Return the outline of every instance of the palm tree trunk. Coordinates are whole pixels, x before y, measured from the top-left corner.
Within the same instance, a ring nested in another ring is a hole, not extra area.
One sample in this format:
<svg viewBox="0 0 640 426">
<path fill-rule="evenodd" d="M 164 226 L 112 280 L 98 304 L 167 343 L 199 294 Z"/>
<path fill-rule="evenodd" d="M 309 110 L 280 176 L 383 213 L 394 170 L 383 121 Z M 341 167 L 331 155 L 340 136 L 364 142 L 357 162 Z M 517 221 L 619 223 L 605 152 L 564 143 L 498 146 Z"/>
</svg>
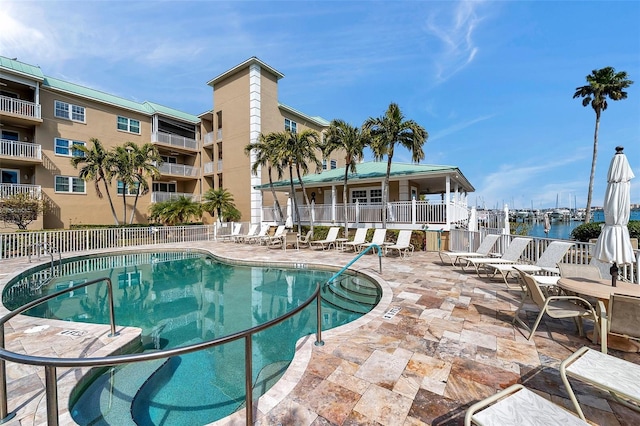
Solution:
<svg viewBox="0 0 640 426">
<path fill-rule="evenodd" d="M 135 212 L 137 207 L 137 203 L 139 198 L 139 193 L 136 193 L 136 196 L 135 196 L 133 205 L 130 217 L 129 224 L 132 224 L 134 219 Z"/>
<path fill-rule="evenodd" d="M 599 109 L 596 113 L 596 120 L 594 134 L 593 154 L 592 161 L 589 184 L 588 191 L 586 208 L 585 215 L 585 223 L 589 223 L 591 220 L 591 209 L 592 197 L 595 175 L 597 153 L 598 137 L 600 117 L 600 113 Z"/>
<path fill-rule="evenodd" d="M 273 186 L 272 175 L 272 170 L 270 166 L 267 168 L 269 181 L 270 189 L 272 193 L 276 207 L 277 212 L 279 216 L 280 221 L 284 222 L 285 218 L 283 219 L 283 215 L 281 207 L 274 188 Z"/>
<path fill-rule="evenodd" d="M 389 194 L 389 183 L 390 175 L 392 160 L 393 152 L 393 148 L 390 148 L 388 155 L 388 160 L 386 173 L 384 185 L 383 190 L 383 199 L 382 214 L 382 218 L 383 228 L 387 228 L 387 209 Z"/>
<path fill-rule="evenodd" d="M 298 233 L 300 234 L 302 233 L 301 229 L 300 216 L 299 212 L 298 205 L 295 195 L 295 190 L 293 184 L 293 167 L 291 162 L 289 162 L 290 184 L 291 192 L 290 196 L 292 200 L 294 206 L 294 210 L 296 215 L 296 220 L 298 228 Z"/>
<path fill-rule="evenodd" d="M 123 219 L 122 224 L 126 224 L 126 214 L 127 210 L 126 201 L 126 189 L 127 191 L 126 185 L 123 184 L 123 193 L 122 197 L 123 201 Z"/>
<path fill-rule="evenodd" d="M 107 196 L 112 214 L 116 225 L 120 224 L 118 220 L 114 205 L 112 199 L 110 195 L 109 187 L 107 182 L 103 177 L 103 181 L 105 188 L 105 192 Z"/>
<path fill-rule="evenodd" d="M 343 205 L 345 225 L 344 232 L 344 238 L 348 238 L 348 218 L 347 216 L 348 214 L 347 201 L 348 203 L 347 184 L 349 168 L 350 164 L 348 162 L 345 166 L 345 171 L 343 189 Z"/>
<path fill-rule="evenodd" d="M 303 183 L 301 178 L 300 171 L 298 164 L 297 162 L 296 164 L 296 171 L 297 177 L 301 187 L 306 204 L 308 208 L 310 224 L 310 229 L 312 233 L 314 229 L 313 216 L 311 209 L 311 204 Z"/>
</svg>

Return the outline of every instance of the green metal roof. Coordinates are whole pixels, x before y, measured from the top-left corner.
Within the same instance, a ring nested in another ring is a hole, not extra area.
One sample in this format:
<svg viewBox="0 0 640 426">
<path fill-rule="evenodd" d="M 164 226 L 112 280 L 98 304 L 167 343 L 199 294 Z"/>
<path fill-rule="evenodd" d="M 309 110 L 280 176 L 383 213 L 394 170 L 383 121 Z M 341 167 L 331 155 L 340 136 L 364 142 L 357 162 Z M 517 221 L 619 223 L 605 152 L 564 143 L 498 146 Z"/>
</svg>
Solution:
<svg viewBox="0 0 640 426">
<path fill-rule="evenodd" d="M 330 126 L 330 121 L 327 120 L 319 116 L 310 116 L 299 111 L 289 106 L 279 102 L 278 105 L 279 107 L 299 116 L 311 121 L 320 126 L 325 127 Z"/>
<path fill-rule="evenodd" d="M 390 177 L 394 178 L 406 176 L 425 177 L 429 175 L 440 174 L 448 172 L 463 175 L 456 166 L 442 165 L 431 165 L 400 163 L 392 163 Z M 367 162 L 358 164 L 356 173 L 349 173 L 348 178 L 349 183 L 357 183 L 364 180 L 378 180 L 384 178 L 386 174 L 387 163 L 386 162 Z M 326 170 L 318 174 L 309 174 L 302 177 L 303 183 L 308 186 L 322 186 L 323 184 L 338 183 L 343 182 L 345 167 L 330 170 Z M 289 187 L 291 182 L 288 180 L 274 182 L 274 188 Z M 253 187 L 256 189 L 269 189 L 269 183 Z M 298 185 L 297 178 L 294 178 L 294 186 Z"/>
<path fill-rule="evenodd" d="M 12 72 L 34 79 L 41 81 L 44 79 L 44 75 L 39 67 L 31 65 L 12 59 L 0 55 L 0 68 L 4 68 Z"/>
<path fill-rule="evenodd" d="M 200 121 L 198 117 L 194 115 L 190 114 L 168 107 L 155 103 L 146 101 L 148 102 L 144 102 L 144 105 L 148 107 L 152 113 L 159 113 L 163 115 L 178 118 L 185 121 L 189 121 L 195 124 L 199 123 Z"/>
</svg>

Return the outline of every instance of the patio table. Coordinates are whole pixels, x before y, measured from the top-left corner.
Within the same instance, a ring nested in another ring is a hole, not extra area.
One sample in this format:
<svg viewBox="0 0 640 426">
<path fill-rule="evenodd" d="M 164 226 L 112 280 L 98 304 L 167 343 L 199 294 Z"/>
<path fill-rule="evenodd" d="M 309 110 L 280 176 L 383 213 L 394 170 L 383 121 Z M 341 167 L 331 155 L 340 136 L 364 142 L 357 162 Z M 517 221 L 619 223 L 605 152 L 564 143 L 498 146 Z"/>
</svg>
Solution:
<svg viewBox="0 0 640 426">
<path fill-rule="evenodd" d="M 616 287 L 611 286 L 611 279 L 593 279 L 577 277 L 563 277 L 558 280 L 557 286 L 566 291 L 596 298 L 602 301 L 607 309 L 609 300 L 612 294 L 617 294 L 640 297 L 640 285 L 618 281 Z M 608 335 L 608 345 L 614 349 L 627 352 L 638 352 L 640 348 L 628 339 L 621 336 L 613 335 Z"/>
</svg>

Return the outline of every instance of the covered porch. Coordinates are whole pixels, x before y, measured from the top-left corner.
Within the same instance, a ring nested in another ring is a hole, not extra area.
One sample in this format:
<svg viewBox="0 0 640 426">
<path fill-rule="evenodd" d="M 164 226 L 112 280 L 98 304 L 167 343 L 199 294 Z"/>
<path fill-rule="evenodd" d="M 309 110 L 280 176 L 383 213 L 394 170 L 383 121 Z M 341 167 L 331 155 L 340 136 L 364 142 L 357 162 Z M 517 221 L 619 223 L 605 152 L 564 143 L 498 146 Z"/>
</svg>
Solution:
<svg viewBox="0 0 640 426">
<path fill-rule="evenodd" d="M 386 162 L 367 162 L 358 164 L 356 173 L 349 173 L 348 178 L 346 213 L 343 198 L 344 167 L 304 176 L 302 180 L 311 205 L 306 204 L 301 186 L 294 177 L 295 198 L 298 205 L 297 213 L 290 196 L 291 189 L 290 180 L 274 182 L 273 186 L 281 206 L 281 212 L 276 208 L 269 183 L 254 187 L 261 192 L 263 201 L 261 214 L 262 222 L 284 223 L 290 214 L 293 222 L 297 222 L 298 214 L 303 225 L 312 222 L 318 225 L 345 224 L 345 217 L 350 227 L 381 227 L 384 211 L 388 228 L 447 230 L 460 226 L 467 227 L 470 211 L 467 202 L 469 193 L 476 190 L 456 166 L 428 165 L 396 163 L 392 165 L 389 183 L 389 203 L 383 203 L 383 189 L 387 166 Z"/>
</svg>

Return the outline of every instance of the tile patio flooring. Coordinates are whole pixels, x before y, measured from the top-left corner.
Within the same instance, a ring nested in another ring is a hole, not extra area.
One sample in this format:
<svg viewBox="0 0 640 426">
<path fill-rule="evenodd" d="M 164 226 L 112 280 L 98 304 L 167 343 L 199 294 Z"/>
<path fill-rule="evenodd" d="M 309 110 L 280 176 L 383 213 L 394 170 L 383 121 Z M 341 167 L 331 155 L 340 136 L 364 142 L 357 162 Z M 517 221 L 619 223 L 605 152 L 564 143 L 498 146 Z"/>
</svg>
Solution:
<svg viewBox="0 0 640 426">
<path fill-rule="evenodd" d="M 256 425 L 382 425 L 397 426 L 462 424 L 465 410 L 470 404 L 514 383 L 520 382 L 556 403 L 571 407 L 558 372 L 559 363 L 580 346 L 590 345 L 589 339 L 579 337 L 572 321 L 544 320 L 532 341 L 528 341 L 510 324 L 521 295 L 506 291 L 504 285 L 441 264 L 436 252 L 418 252 L 406 260 L 382 257 L 383 271 L 378 276 L 378 256 L 365 255 L 353 268 L 383 280 L 384 297 L 378 308 L 354 323 L 323 333 L 324 346 L 313 346 L 314 336 L 301 339 L 296 357 L 282 379 L 256 403 Z M 6 332 L 8 348 L 33 354 L 56 354 L 60 356 L 98 355 L 115 351 L 113 340 L 105 339 L 109 327 L 52 322 L 48 329 L 41 332 L 36 328 L 43 320 L 23 318 L 12 320 Z M 344 266 L 354 255 L 333 251 L 269 249 L 252 245 L 204 242 L 161 246 L 202 248 L 229 259 Z M 9 425 L 44 424 L 43 369 L 8 363 L 9 411 L 20 409 Z M 640 414 L 617 403 L 605 393 L 573 381 L 584 411 L 590 423 L 601 425 L 640 425 Z M 68 393 L 81 373 L 74 371 L 58 372 L 61 424 L 73 424 L 67 409 Z M 26 260 L 1 262 L 0 287 L 18 271 L 30 266 Z M 58 333 L 66 327 L 87 332 L 83 337 L 66 340 Z M 216 425 L 244 425 L 244 411 L 220 421 Z M 640 364 L 640 355 L 609 351 L 614 355 Z M 384 319 L 382 315 L 394 306 L 401 309 L 392 319 Z M 537 314 L 537 309 L 529 305 L 528 316 L 531 324 Z M 128 339 L 136 339 L 136 329 L 128 329 Z M 26 330 L 37 331 L 28 336 Z"/>
</svg>

